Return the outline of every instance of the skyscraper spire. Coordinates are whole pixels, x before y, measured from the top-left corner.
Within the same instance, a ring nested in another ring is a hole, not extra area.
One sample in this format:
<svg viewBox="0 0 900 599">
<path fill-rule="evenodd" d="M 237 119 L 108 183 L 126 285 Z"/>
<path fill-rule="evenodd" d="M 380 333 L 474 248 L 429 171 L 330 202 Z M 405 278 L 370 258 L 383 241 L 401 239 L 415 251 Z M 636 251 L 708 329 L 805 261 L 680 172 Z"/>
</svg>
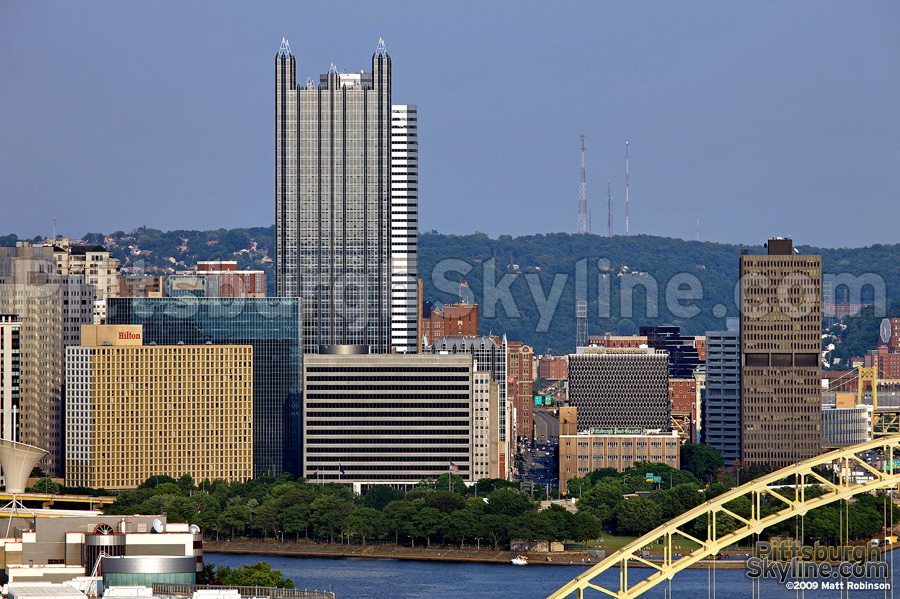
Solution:
<svg viewBox="0 0 900 599">
<path fill-rule="evenodd" d="M 279 54 L 284 54 L 286 55 L 291 53 L 289 42 L 283 36 L 281 43 Z"/>
<path fill-rule="evenodd" d="M 379 38 L 375 53 L 375 57 L 383 57 L 387 56 L 387 55 L 383 39 Z"/>
</svg>

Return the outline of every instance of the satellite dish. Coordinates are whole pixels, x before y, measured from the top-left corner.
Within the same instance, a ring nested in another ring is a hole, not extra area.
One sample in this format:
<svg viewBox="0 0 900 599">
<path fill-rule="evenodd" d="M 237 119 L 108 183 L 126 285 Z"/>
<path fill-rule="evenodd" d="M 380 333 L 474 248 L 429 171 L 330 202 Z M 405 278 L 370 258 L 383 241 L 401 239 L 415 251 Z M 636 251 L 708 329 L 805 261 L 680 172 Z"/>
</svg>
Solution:
<svg viewBox="0 0 900 599">
<path fill-rule="evenodd" d="M 194 524 L 193 524 L 189 526 L 189 532 L 193 534 L 199 534 L 202 532 L 201 531 L 200 527 Z"/>
<path fill-rule="evenodd" d="M 152 532 L 156 533 L 160 533 L 164 532 L 164 525 L 160 519 L 157 518 L 153 520 L 152 527 Z"/>
</svg>

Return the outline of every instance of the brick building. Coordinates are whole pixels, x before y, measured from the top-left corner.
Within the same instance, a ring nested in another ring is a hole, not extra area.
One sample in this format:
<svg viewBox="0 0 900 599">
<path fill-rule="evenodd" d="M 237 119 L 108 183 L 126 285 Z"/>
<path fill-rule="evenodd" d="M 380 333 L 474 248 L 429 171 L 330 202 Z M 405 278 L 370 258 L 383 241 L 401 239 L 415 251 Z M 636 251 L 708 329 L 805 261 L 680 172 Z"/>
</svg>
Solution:
<svg viewBox="0 0 900 599">
<path fill-rule="evenodd" d="M 508 345 L 508 358 L 507 377 L 508 391 L 507 395 L 516 411 L 516 435 L 531 438 L 533 423 L 532 405 L 533 401 L 533 373 L 532 348 L 519 342 L 510 341 Z"/>
<path fill-rule="evenodd" d="M 213 298 L 265 297 L 265 271 L 247 270 L 243 271 L 237 270 L 237 261 L 199 261 L 194 269 L 187 271 L 183 271 L 169 277 L 169 296 L 179 296 L 178 290 L 187 291 L 189 295 Z"/>
<path fill-rule="evenodd" d="M 697 391 L 697 382 L 696 378 L 684 379 L 678 379 L 670 378 L 668 383 L 672 418 L 676 428 L 684 428 L 678 432 L 690 442 L 696 442 L 694 431 L 699 411 L 699 397 Z M 680 427 L 676 425 L 681 423 L 686 426 Z"/>
<path fill-rule="evenodd" d="M 568 362 L 567 357 L 541 356 L 537 359 L 538 377 L 539 378 L 551 381 L 565 379 L 568 377 Z"/>
<path fill-rule="evenodd" d="M 436 339 L 449 336 L 478 336 L 478 304 L 460 303 L 449 305 L 434 304 L 430 302 L 425 302 L 422 307 L 422 324 L 420 334 L 425 336 L 430 342 Z"/>
</svg>

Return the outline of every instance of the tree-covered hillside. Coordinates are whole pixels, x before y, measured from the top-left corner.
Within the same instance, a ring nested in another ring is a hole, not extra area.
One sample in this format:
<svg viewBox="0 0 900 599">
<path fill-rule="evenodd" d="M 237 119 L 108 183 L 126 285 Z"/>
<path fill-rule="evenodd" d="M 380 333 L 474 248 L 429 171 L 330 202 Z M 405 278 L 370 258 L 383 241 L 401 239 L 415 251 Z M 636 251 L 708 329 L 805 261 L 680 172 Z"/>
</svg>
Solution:
<svg viewBox="0 0 900 599">
<path fill-rule="evenodd" d="M 586 282 L 590 334 L 636 334 L 641 325 L 678 324 L 690 335 L 724 327 L 724 315 L 737 316 L 734 298 L 740 252 L 763 253 L 762 246 L 743 248 L 733 245 L 640 235 L 607 237 L 561 233 L 492 239 L 481 233 L 464 236 L 444 235 L 433 231 L 420 234 L 419 265 L 426 300 L 445 303 L 458 301 L 460 295 L 479 304 L 481 333 L 503 334 L 531 345 L 536 352 L 560 354 L 572 351 L 575 345 L 575 307 L 577 279 Z M 161 231 L 143 226 L 129 233 L 118 231 L 106 236 L 94 232 L 84 236 L 85 242 L 107 245 L 130 272 L 169 273 L 188 268 L 199 260 L 236 259 L 240 267 L 266 270 L 269 294 L 273 294 L 274 227 L 202 231 Z M 875 245 L 867 248 L 831 249 L 798 246 L 800 253 L 822 254 L 824 274 L 871 275 L 883 281 L 888 305 L 895 299 L 900 288 L 900 245 Z M 0 245 L 15 243 L 15 235 L 0 236 Z M 872 301 L 872 289 L 863 289 L 863 301 Z M 679 291 L 695 299 L 678 299 Z M 839 300 L 844 288 L 837 287 Z"/>
</svg>

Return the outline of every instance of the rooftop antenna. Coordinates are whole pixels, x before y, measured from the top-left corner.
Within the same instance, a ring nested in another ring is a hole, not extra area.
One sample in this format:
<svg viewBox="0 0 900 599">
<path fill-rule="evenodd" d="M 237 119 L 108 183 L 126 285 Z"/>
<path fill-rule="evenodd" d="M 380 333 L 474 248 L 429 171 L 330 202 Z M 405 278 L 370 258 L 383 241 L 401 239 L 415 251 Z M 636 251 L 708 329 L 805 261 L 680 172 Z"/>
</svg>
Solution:
<svg viewBox="0 0 900 599">
<path fill-rule="evenodd" d="M 613 208 L 611 194 L 611 185 L 608 179 L 608 220 L 607 237 L 613 237 Z"/>
<path fill-rule="evenodd" d="M 628 189 L 629 185 L 628 154 L 628 147 L 629 143 L 627 140 L 625 143 L 626 156 L 625 191 L 626 214 L 625 223 L 625 235 L 628 236 L 629 234 L 629 202 Z"/>
<path fill-rule="evenodd" d="M 589 218 L 586 199 L 585 170 L 585 146 L 584 144 L 585 134 L 581 134 L 581 165 L 580 188 L 579 200 L 578 217 L 577 234 L 584 234 L 589 233 Z"/>
<path fill-rule="evenodd" d="M 697 241 L 700 241 L 700 217 L 699 219 L 700 213 L 698 209 L 697 214 Z"/>
</svg>

